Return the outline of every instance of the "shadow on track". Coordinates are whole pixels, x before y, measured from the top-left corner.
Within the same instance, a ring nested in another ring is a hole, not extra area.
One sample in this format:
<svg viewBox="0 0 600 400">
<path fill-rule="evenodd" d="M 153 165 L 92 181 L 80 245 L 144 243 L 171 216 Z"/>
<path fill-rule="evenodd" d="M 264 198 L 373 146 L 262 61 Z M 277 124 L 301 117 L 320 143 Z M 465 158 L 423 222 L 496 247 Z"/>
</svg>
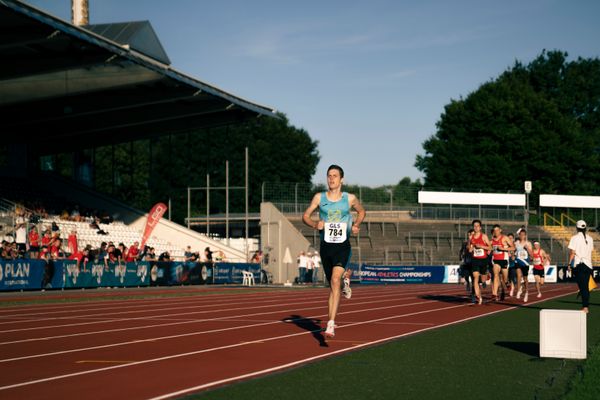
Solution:
<svg viewBox="0 0 600 400">
<path fill-rule="evenodd" d="M 516 342 L 498 341 L 494 343 L 497 346 L 502 347 L 522 353 L 527 355 L 533 357 L 539 358 L 539 344 L 534 342 Z"/>
<path fill-rule="evenodd" d="M 311 333 L 314 338 L 318 341 L 320 347 L 329 347 L 325 340 L 325 338 L 322 334 L 321 320 L 317 319 L 311 319 L 307 318 L 297 315 L 292 315 L 285 318 L 281 321 L 288 323 L 292 323 L 301 328 Z"/>
<path fill-rule="evenodd" d="M 470 299 L 466 296 L 460 295 L 423 295 L 418 297 L 425 300 L 437 301 L 456 304 L 465 303 L 470 303 Z"/>
</svg>

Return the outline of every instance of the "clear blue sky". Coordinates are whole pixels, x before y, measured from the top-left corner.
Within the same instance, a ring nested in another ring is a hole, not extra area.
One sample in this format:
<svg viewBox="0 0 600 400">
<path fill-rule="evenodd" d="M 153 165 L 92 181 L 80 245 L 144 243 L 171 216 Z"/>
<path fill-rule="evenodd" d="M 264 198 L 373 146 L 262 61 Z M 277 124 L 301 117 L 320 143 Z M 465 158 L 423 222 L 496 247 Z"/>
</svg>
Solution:
<svg viewBox="0 0 600 400">
<path fill-rule="evenodd" d="M 366 185 L 394 184 L 404 176 L 415 178 L 422 176 L 413 166 L 416 155 L 422 152 L 421 143 L 435 132 L 435 127 L 445 104 L 476 89 L 480 84 L 498 75 L 517 59 L 528 62 L 544 49 L 564 49 L 573 57 L 600 57 L 600 0 L 411 1 L 285 1 L 237 0 L 215 1 L 185 0 L 90 0 L 90 23 L 151 20 L 175 68 L 248 99 L 274 107 L 287 114 L 294 125 L 305 128 L 318 142 L 322 158 L 314 182 L 324 182 L 325 168 L 332 163 L 340 163 L 346 170 L 347 182 Z M 70 0 L 30 0 L 28 2 L 62 18 L 70 20 Z"/>
</svg>

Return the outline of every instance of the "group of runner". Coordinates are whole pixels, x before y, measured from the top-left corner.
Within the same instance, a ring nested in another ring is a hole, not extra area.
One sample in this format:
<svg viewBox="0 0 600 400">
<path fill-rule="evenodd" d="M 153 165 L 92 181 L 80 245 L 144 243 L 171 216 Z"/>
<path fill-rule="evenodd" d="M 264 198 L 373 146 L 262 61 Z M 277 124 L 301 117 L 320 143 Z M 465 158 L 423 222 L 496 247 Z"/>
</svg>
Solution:
<svg viewBox="0 0 600 400">
<path fill-rule="evenodd" d="M 486 288 L 488 280 L 492 279 L 492 301 L 502 301 L 507 297 L 512 297 L 516 295 L 516 299 L 522 299 L 526 303 L 529 298 L 529 284 L 528 279 L 530 270 L 532 267 L 537 291 L 537 299 L 542 297 L 541 289 L 544 284 L 545 274 L 544 267 L 550 263 L 550 257 L 541 247 L 540 243 L 536 241 L 532 242 L 528 240 L 526 228 L 522 227 L 517 231 L 517 238 L 511 233 L 505 235 L 500 225 L 495 224 L 491 231 L 491 239 L 482 230 L 482 222 L 477 219 L 472 222 L 472 228 L 467 233 L 467 237 L 461 249 L 460 255 L 461 261 L 461 275 L 471 296 L 473 303 L 479 304 L 483 303 L 482 289 Z"/>
<path fill-rule="evenodd" d="M 501 225 L 495 224 L 491 231 L 491 239 L 482 229 L 482 221 L 474 220 L 461 250 L 461 273 L 474 304 L 483 304 L 482 289 L 486 289 L 488 280 L 492 280 L 492 300 L 497 301 L 514 296 L 525 303 L 529 301 L 529 272 L 532 267 L 537 293 L 537 298 L 541 298 L 545 277 L 545 266 L 550 264 L 550 257 L 541 247 L 538 241 L 529 241 L 525 227 L 521 227 L 516 233 L 516 238 L 512 233 L 504 234 Z M 331 165 L 327 171 L 327 190 L 315 194 L 309 206 L 304 213 L 302 222 L 320 232 L 320 252 L 323 269 L 330 288 L 328 303 L 328 319 L 324 335 L 330 338 L 334 337 L 336 325 L 335 320 L 342 295 L 349 299 L 352 294 L 350 286 L 351 270 L 346 268 L 351 256 L 350 235 L 358 233 L 366 212 L 355 195 L 342 191 L 344 172 L 339 165 Z M 577 221 L 578 233 L 571 239 L 569 264 L 576 268 L 582 299 L 583 311 L 588 312 L 589 292 L 586 279 L 591 275 L 591 254 L 593 247 L 593 239 L 585 235 L 587 226 L 584 221 Z M 318 208 L 318 220 L 313 220 L 312 215 Z M 352 210 L 356 211 L 356 218 L 352 217 Z"/>
</svg>

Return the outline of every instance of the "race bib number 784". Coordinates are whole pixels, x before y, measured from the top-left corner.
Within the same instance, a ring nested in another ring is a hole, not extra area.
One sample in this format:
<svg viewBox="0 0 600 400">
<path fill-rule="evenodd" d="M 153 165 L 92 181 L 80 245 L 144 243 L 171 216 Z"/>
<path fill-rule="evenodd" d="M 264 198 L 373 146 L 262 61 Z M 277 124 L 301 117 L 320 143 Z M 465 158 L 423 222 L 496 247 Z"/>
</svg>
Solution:
<svg viewBox="0 0 600 400">
<path fill-rule="evenodd" d="M 325 223 L 324 232 L 324 238 L 325 242 L 330 243 L 342 243 L 346 241 L 347 235 L 347 224 L 338 222 L 339 223 Z"/>
</svg>

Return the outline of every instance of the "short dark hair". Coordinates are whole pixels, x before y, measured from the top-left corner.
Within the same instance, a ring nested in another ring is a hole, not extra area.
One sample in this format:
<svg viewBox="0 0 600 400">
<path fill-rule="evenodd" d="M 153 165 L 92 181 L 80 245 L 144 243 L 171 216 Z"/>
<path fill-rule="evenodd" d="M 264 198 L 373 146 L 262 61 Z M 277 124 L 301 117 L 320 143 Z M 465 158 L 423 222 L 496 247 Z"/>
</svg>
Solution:
<svg viewBox="0 0 600 400">
<path fill-rule="evenodd" d="M 478 219 L 474 219 L 472 222 L 473 227 L 476 223 L 479 223 L 480 227 L 482 225 L 482 221 Z"/>
<path fill-rule="evenodd" d="M 492 228 L 492 230 L 497 229 L 495 228 L 500 228 L 502 227 L 498 224 L 494 224 Z"/>
<path fill-rule="evenodd" d="M 327 174 L 328 174 L 330 170 L 334 170 L 334 169 L 339 171 L 341 179 L 342 178 L 344 177 L 344 170 L 339 165 L 333 164 L 329 166 L 327 170 Z"/>
</svg>

